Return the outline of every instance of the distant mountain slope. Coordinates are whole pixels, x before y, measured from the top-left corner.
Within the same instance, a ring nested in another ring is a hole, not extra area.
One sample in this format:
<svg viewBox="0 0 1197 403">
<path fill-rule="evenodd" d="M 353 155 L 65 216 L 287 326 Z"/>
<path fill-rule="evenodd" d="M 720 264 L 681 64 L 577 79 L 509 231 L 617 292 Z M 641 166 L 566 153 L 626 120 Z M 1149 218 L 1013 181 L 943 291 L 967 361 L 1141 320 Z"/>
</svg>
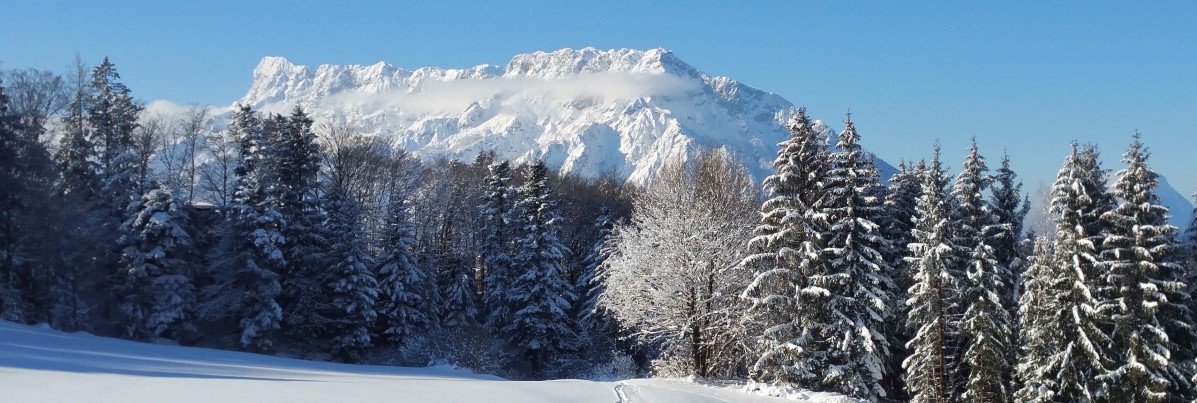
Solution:
<svg viewBox="0 0 1197 403">
<path fill-rule="evenodd" d="M 515 55 L 505 67 L 482 65 L 467 69 L 418 68 L 410 71 L 383 63 L 367 66 L 324 65 L 314 68 L 296 65 L 280 57 L 265 57 L 254 71 L 254 83 L 239 103 L 270 111 L 283 112 L 300 104 L 321 119 L 351 124 L 368 134 L 387 137 L 393 145 L 425 156 L 446 156 L 469 161 L 482 150 L 494 150 L 503 158 L 522 160 L 541 157 L 554 168 L 589 176 L 612 173 L 638 183 L 646 183 L 660 166 L 670 159 L 692 155 L 699 147 L 725 148 L 744 160 L 757 180 L 769 174 L 777 143 L 786 137 L 784 126 L 796 110 L 793 104 L 779 96 L 744 85 L 731 78 L 707 75 L 663 49 L 639 50 L 601 50 L 586 48 Z M 894 169 L 880 160 L 885 179 Z M 820 124 L 820 128 L 835 136 L 831 129 Z"/>
</svg>

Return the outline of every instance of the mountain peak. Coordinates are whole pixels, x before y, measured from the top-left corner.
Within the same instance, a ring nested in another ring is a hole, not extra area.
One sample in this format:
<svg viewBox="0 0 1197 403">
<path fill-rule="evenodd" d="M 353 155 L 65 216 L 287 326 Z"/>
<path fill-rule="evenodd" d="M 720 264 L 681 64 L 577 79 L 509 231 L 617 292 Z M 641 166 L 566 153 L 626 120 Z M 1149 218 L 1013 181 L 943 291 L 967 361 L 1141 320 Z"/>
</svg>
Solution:
<svg viewBox="0 0 1197 403">
<path fill-rule="evenodd" d="M 697 76 L 697 69 L 679 60 L 669 49 L 657 48 L 647 50 L 625 49 L 600 50 L 592 47 L 586 47 L 579 49 L 566 48 L 550 52 L 539 51 L 514 56 L 505 69 L 504 76 L 526 76 L 546 78 L 557 78 L 584 73 L 613 72 L 648 73 L 667 73 L 688 76 Z"/>
</svg>

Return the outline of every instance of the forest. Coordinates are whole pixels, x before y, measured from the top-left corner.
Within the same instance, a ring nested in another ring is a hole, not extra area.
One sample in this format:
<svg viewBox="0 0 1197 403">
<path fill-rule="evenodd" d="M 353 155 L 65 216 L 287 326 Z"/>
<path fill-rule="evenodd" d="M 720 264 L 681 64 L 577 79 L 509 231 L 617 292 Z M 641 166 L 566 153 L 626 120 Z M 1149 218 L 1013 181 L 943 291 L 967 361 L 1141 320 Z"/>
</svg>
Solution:
<svg viewBox="0 0 1197 403">
<path fill-rule="evenodd" d="M 506 161 L 487 151 L 470 161 L 418 157 L 345 124 L 316 122 L 300 106 L 284 116 L 239 106 L 224 117 L 201 105 L 171 116 L 146 114 L 108 58 L 95 67 L 79 63 L 66 75 L 32 69 L 0 70 L 0 319 L 147 342 L 218 348 L 317 360 L 400 366 L 450 364 L 515 380 L 653 376 L 748 380 L 765 385 L 834 392 L 871 401 L 954 402 L 1187 402 L 1197 398 L 1197 334 L 1193 315 L 1197 270 L 1197 223 L 1183 230 L 1168 224 L 1170 213 L 1158 200 L 1159 175 L 1149 166 L 1150 151 L 1135 132 L 1115 169 L 1103 167 L 1099 147 L 1078 141 L 1067 151 L 1044 209 L 1052 228 L 1037 234 L 1023 226 L 1031 206 L 1007 155 L 994 168 L 974 142 L 953 176 L 937 145 L 927 145 L 931 155 L 901 163 L 897 174 L 883 179 L 849 113 L 837 136 L 818 129 L 799 107 L 767 178 L 753 178 L 740 160 L 723 149 L 700 150 L 685 160 L 666 162 L 646 187 L 626 182 L 615 174 L 591 177 L 557 173 L 542 160 Z"/>
</svg>

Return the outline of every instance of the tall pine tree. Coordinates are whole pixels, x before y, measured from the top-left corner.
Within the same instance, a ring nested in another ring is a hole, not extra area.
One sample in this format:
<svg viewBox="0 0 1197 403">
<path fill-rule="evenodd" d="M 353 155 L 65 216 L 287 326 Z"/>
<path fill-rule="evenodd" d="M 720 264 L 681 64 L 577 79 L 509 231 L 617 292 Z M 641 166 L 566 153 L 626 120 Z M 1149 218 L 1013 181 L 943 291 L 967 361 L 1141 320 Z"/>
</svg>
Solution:
<svg viewBox="0 0 1197 403">
<path fill-rule="evenodd" d="M 1101 236 L 1101 227 L 1094 221 L 1108 208 L 1103 201 L 1108 199 L 1104 182 L 1093 179 L 1105 177 L 1096 159 L 1096 149 L 1087 148 L 1080 151 L 1074 143 L 1071 154 L 1067 157 L 1053 187 L 1051 209 L 1057 228 L 1051 249 L 1053 256 L 1049 262 L 1045 256 L 1037 256 L 1035 271 L 1026 276 L 1023 316 L 1036 314 L 1040 317 L 1023 317 L 1020 342 L 1024 347 L 1018 370 L 1021 387 L 1017 395 L 1021 399 L 1041 401 L 1091 401 L 1097 397 L 1100 387 L 1091 379 L 1103 371 L 1110 339 L 1101 326 L 1101 319 L 1096 311 L 1098 300 L 1092 287 L 1098 274 L 1098 246 L 1093 240 Z M 1032 302 L 1039 307 L 1024 307 Z"/>
<path fill-rule="evenodd" d="M 990 184 L 985 160 L 979 153 L 974 140 L 952 189 L 952 194 L 956 202 L 952 214 L 953 242 L 956 246 L 960 264 L 964 269 L 963 278 L 961 298 L 963 316 L 959 325 L 963 343 L 962 371 L 968 373 L 961 400 L 980 402 L 992 401 L 1001 402 L 1010 399 L 1006 382 L 1011 366 L 1009 359 L 1011 324 L 1009 312 L 1003 302 L 1011 287 L 1008 269 L 999 263 L 996 253 L 994 234 L 1000 226 L 983 194 Z"/>
<path fill-rule="evenodd" d="M 439 297 L 435 274 L 429 268 L 418 264 L 415 249 L 415 230 L 410 220 L 409 208 L 406 195 L 394 192 L 388 205 L 385 236 L 383 244 L 384 254 L 379 258 L 376 273 L 378 284 L 378 327 L 385 340 L 401 345 L 411 336 L 425 333 L 437 324 L 439 311 L 438 307 Z M 474 295 L 470 294 L 468 298 L 472 304 Z"/>
<path fill-rule="evenodd" d="M 242 106 L 236 111 L 229 128 L 239 146 L 240 165 L 236 171 L 237 179 L 234 192 L 232 209 L 227 215 L 220 242 L 211 259 L 213 275 L 217 278 L 217 285 L 209 288 L 209 297 L 205 311 L 208 317 L 232 316 L 239 323 L 241 347 L 253 351 L 268 352 L 272 350 L 283 318 L 277 299 L 281 293 L 278 273 L 285 265 L 286 261 L 282 249 L 285 239 L 282 234 L 286 224 L 276 209 L 277 199 L 273 166 L 265 156 L 271 145 L 263 130 L 261 119 L 247 106 Z"/>
<path fill-rule="evenodd" d="M 548 183 L 548 170 L 542 160 L 536 160 L 529 165 L 525 174 L 525 183 L 519 190 L 520 201 L 515 208 L 516 217 L 513 221 L 519 226 L 521 237 L 517 240 L 519 248 L 513 260 L 513 274 L 511 282 L 506 291 L 507 306 L 511 307 L 511 321 L 502 328 L 508 341 L 530 365 L 534 374 L 542 375 L 548 364 L 560 353 L 572 349 L 575 336 L 569 313 L 570 302 L 574 297 L 571 287 L 565 278 L 562 263 L 570 251 L 557 237 L 560 222 Z"/>
<path fill-rule="evenodd" d="M 888 264 L 879 251 L 885 244 L 875 220 L 882 215 L 882 200 L 874 196 L 881 185 L 871 158 L 860 149 L 860 138 L 849 115 L 834 152 L 828 157 L 832 167 L 825 180 L 823 197 L 816 202 L 822 249 L 820 270 L 807 276 L 812 286 L 803 291 L 810 295 L 822 314 L 806 326 L 819 343 L 808 343 L 801 355 L 813 365 L 812 369 L 819 379 L 812 386 L 820 390 L 836 391 L 854 397 L 876 400 L 886 395 L 881 383 L 889 356 L 889 347 L 883 331 L 884 324 L 889 317 L 893 281 L 888 276 Z"/>
<path fill-rule="evenodd" d="M 916 201 L 921 191 L 919 182 L 921 173 L 926 169 L 924 162 L 920 161 L 917 165 L 910 165 L 905 162 L 899 163 L 899 170 L 889 180 L 883 208 L 884 213 L 877 219 L 884 241 L 882 254 L 890 270 L 888 275 L 895 284 L 892 301 L 889 305 L 890 313 L 885 328 L 891 353 L 883 383 L 886 389 L 888 398 L 895 400 L 903 400 L 907 398 L 902 383 L 902 362 L 908 354 L 905 347 L 911 336 L 906 330 L 905 322 L 908 314 L 905 302 L 909 298 L 908 291 L 913 284 L 913 272 L 905 259 L 909 252 L 908 245 L 914 241 L 913 235 Z"/>
<path fill-rule="evenodd" d="M 955 318 L 960 308 L 960 291 L 963 280 L 951 269 L 959 265 L 949 226 L 952 201 L 946 190 L 948 179 L 940 161 L 940 146 L 936 145 L 934 157 L 920 178 L 922 191 L 917 203 L 915 221 L 914 242 L 910 244 L 910 255 L 907 260 L 914 272 L 913 284 L 909 291 L 907 326 L 912 336 L 906 347 L 910 354 L 903 363 L 906 374 L 906 389 L 913 403 L 955 401 L 956 369 L 960 358 L 952 344 L 958 335 Z"/>
<path fill-rule="evenodd" d="M 520 225 L 512 217 L 511 165 L 507 160 L 490 165 L 490 173 L 485 179 L 482 202 L 479 208 L 479 217 L 483 235 L 478 247 L 478 255 L 481 260 L 482 293 L 486 317 L 486 325 L 497 330 L 503 328 L 510 321 L 511 309 L 507 304 L 507 290 L 514 276 L 512 269 L 512 259 L 513 227 Z"/>
<path fill-rule="evenodd" d="M 764 190 L 770 196 L 761 206 L 761 220 L 749 245 L 752 253 L 740 263 L 756 275 L 742 295 L 752 303 L 753 321 L 761 324 L 761 350 L 752 370 L 754 379 L 796 386 L 812 386 L 820 382 L 818 362 L 803 354 L 813 344 L 818 342 L 812 332 L 813 319 L 818 316 L 822 308 L 812 303 L 823 294 L 807 279 L 820 268 L 819 254 L 821 246 L 817 243 L 814 206 L 822 194 L 820 182 L 827 171 L 827 156 L 826 139 L 815 130 L 804 109 L 800 108 L 788 128 L 790 137 L 777 145 L 781 148 L 772 166 L 776 172 L 763 180 Z"/>
<path fill-rule="evenodd" d="M 1102 215 L 1110 229 L 1101 258 L 1103 296 L 1108 297 L 1098 308 L 1101 314 L 1113 323 L 1112 344 L 1115 348 L 1114 365 L 1097 377 L 1106 384 L 1105 396 L 1112 401 L 1138 401 L 1157 402 L 1166 401 L 1172 381 L 1168 373 L 1172 347 L 1167 322 L 1173 318 L 1167 316 L 1169 305 L 1181 303 L 1180 295 L 1186 287 L 1179 277 L 1182 268 L 1175 260 L 1175 227 L 1168 224 L 1169 210 L 1160 204 L 1156 191 L 1159 186 L 1159 177 L 1147 164 L 1148 155 L 1137 132 L 1123 158 L 1126 167 L 1118 173 L 1112 192 L 1121 201 L 1115 209 Z"/>
<path fill-rule="evenodd" d="M 324 333 L 332 338 L 332 350 L 339 359 L 349 362 L 358 361 L 363 353 L 372 345 L 370 329 L 377 317 L 375 306 L 378 295 L 377 282 L 371 269 L 374 265 L 373 257 L 369 254 L 361 227 L 361 209 L 349 194 L 342 187 L 333 187 L 328 196 L 328 218 L 324 226 L 333 239 L 328 255 L 330 264 L 322 281 L 323 291 L 329 298 L 328 304 L 321 304 L 317 316 Z"/>
</svg>

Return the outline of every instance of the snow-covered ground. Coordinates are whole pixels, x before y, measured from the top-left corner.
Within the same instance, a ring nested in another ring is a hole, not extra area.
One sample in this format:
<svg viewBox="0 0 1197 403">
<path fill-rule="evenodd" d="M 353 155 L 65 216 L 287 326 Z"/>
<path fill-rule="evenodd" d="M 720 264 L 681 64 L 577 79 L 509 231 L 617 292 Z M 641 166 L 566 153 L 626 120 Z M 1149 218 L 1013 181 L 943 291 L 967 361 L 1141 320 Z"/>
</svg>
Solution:
<svg viewBox="0 0 1197 403">
<path fill-rule="evenodd" d="M 139 343 L 82 334 L 61 333 L 44 327 L 18 325 L 0 320 L 0 401 L 27 402 L 458 402 L 766 402 L 795 401 L 750 394 L 733 389 L 705 386 L 679 380 L 637 379 L 615 382 L 597 382 L 578 380 L 519 382 L 445 368 L 406 368 L 322 363 L 227 351 Z M 829 396 L 813 395 L 813 401 L 832 401 Z"/>
</svg>

